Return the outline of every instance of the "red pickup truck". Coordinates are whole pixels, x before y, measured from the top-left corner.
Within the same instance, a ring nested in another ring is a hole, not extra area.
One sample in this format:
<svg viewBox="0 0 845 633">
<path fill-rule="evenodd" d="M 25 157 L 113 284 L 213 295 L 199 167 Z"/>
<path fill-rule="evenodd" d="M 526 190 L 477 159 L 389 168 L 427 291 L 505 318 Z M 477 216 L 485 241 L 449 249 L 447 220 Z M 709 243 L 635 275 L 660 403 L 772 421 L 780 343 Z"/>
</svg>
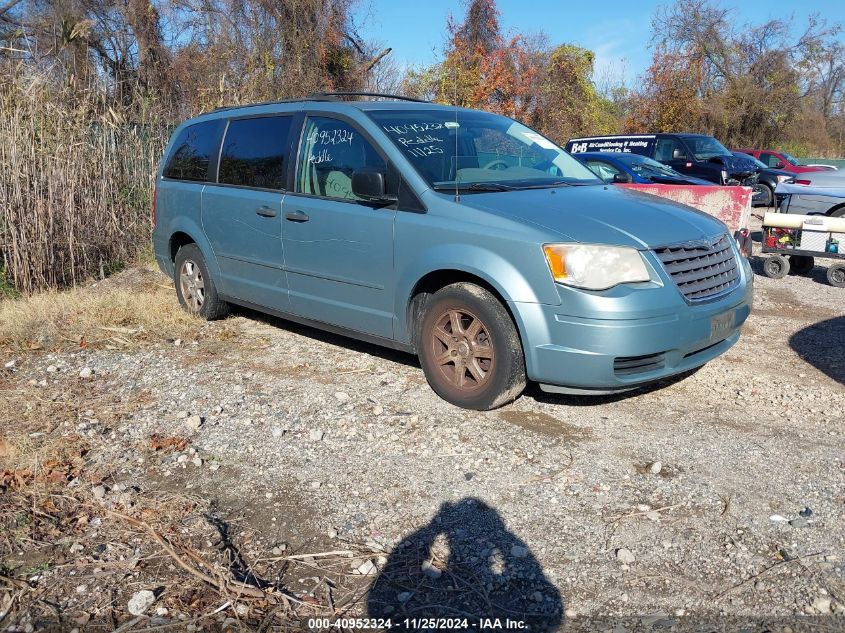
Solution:
<svg viewBox="0 0 845 633">
<path fill-rule="evenodd" d="M 793 173 L 802 173 L 822 171 L 827 171 L 829 168 L 814 166 L 801 165 L 799 161 L 788 153 L 769 150 L 747 149 L 737 149 L 732 151 L 741 152 L 753 156 L 771 168 L 784 170 Z"/>
</svg>

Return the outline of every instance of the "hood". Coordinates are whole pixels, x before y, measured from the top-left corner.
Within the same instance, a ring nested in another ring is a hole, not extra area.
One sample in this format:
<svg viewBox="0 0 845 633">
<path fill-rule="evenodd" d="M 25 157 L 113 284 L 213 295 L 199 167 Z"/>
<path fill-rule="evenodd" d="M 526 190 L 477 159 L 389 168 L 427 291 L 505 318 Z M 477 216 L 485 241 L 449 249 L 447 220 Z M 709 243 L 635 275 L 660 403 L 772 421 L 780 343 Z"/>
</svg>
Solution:
<svg viewBox="0 0 845 633">
<path fill-rule="evenodd" d="M 743 174 L 747 176 L 757 171 L 757 166 L 750 157 L 746 158 L 730 155 L 725 156 L 718 156 L 710 159 L 709 161 L 717 164 L 721 164 L 731 177 L 735 177 Z"/>
<path fill-rule="evenodd" d="M 685 241 L 712 237 L 728 230 L 722 222 L 704 213 L 687 206 L 641 192 L 608 185 L 595 185 L 463 195 L 461 199 L 463 205 L 507 218 L 520 220 L 545 229 L 556 235 L 549 238 L 577 242 L 629 246 L 640 249 L 657 247 Z"/>
</svg>

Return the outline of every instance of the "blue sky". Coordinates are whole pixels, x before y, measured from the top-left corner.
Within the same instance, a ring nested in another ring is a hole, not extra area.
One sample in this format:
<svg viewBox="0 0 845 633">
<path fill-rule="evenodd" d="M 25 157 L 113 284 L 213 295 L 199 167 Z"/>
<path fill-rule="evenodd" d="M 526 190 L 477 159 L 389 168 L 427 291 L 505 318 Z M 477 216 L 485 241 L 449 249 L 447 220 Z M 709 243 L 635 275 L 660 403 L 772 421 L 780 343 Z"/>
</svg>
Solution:
<svg viewBox="0 0 845 633">
<path fill-rule="evenodd" d="M 596 52 L 597 75 L 608 71 L 618 76 L 623 75 L 627 85 L 633 85 L 637 76 L 649 66 L 650 20 L 657 7 L 667 4 L 666 0 L 640 0 L 633 2 L 609 0 L 599 3 L 558 0 L 498 0 L 502 27 L 507 31 L 528 33 L 544 31 L 552 43 L 574 43 Z M 420 2 L 405 0 L 358 0 L 356 20 L 364 37 L 392 47 L 395 61 L 402 66 L 432 63 L 444 47 L 446 17 L 451 10 L 458 18 L 463 16 L 463 6 L 459 0 L 427 0 Z M 796 32 L 806 26 L 807 17 L 814 12 L 831 22 L 845 23 L 845 0 L 813 0 L 799 4 L 774 0 L 721 0 L 720 6 L 735 8 L 738 22 L 756 24 L 776 18 L 792 21 Z"/>
</svg>

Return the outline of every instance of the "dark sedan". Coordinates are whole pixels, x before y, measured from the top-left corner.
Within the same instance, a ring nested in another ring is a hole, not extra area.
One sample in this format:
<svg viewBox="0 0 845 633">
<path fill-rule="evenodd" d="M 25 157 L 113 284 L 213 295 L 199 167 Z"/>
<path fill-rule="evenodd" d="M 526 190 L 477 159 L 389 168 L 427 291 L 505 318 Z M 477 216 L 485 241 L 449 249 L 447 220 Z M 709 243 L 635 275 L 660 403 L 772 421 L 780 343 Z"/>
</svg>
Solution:
<svg viewBox="0 0 845 633">
<path fill-rule="evenodd" d="M 572 154 L 606 182 L 649 184 L 696 185 L 714 185 L 710 181 L 683 174 L 659 162 L 641 155 L 630 153 L 591 152 Z"/>
<path fill-rule="evenodd" d="M 766 164 L 759 160 L 742 152 L 735 151 L 733 154 L 740 157 L 749 157 L 753 159 L 758 169 L 758 183 L 762 185 L 761 189 L 764 193 L 759 198 L 755 197 L 753 201 L 754 206 L 760 206 L 769 207 L 773 206 L 776 200 L 775 194 L 775 190 L 779 182 L 794 182 L 795 178 L 795 174 L 781 169 L 770 168 Z"/>
</svg>

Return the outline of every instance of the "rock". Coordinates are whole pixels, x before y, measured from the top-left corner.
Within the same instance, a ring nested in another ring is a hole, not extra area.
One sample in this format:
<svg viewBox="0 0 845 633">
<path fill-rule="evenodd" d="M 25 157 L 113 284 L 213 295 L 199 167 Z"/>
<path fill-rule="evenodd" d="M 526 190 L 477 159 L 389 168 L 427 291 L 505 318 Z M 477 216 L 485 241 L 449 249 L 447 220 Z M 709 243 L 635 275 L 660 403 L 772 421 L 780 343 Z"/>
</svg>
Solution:
<svg viewBox="0 0 845 633">
<path fill-rule="evenodd" d="M 373 561 L 368 559 L 354 570 L 361 575 L 367 576 L 370 575 L 375 574 L 378 570 L 376 566 Z"/>
<path fill-rule="evenodd" d="M 311 488 L 315 490 L 319 489 L 321 486 L 321 482 L 317 481 L 312 481 L 310 485 Z"/>
<path fill-rule="evenodd" d="M 273 427 L 271 430 L 271 434 L 273 438 L 277 439 L 281 437 L 284 433 L 283 429 L 279 427 Z"/>
<path fill-rule="evenodd" d="M 535 591 L 532 595 L 533 602 L 534 601 L 539 603 L 544 600 L 544 597 L 541 591 Z"/>
<path fill-rule="evenodd" d="M 634 554 L 628 549 L 623 547 L 616 550 L 616 558 L 621 564 L 628 565 L 632 564 L 636 560 Z"/>
<path fill-rule="evenodd" d="M 432 579 L 437 579 L 441 577 L 442 571 L 436 567 L 432 565 L 430 561 L 424 561 L 421 566 L 423 573 L 428 577 Z"/>
<path fill-rule="evenodd" d="M 334 539 L 338 537 L 338 533 L 337 529 L 332 528 L 327 531 L 327 535 L 330 539 Z"/>
<path fill-rule="evenodd" d="M 181 419 L 183 420 L 187 418 L 189 414 L 188 411 L 183 410 L 176 413 L 176 419 Z"/>
<path fill-rule="evenodd" d="M 163 617 L 168 615 L 169 611 L 166 607 L 158 607 L 155 612 L 157 616 Z"/>
<path fill-rule="evenodd" d="M 785 522 L 789 521 L 787 518 L 781 515 L 778 514 L 774 514 L 769 517 L 769 521 L 776 522 Z"/>
<path fill-rule="evenodd" d="M 404 591 L 397 594 L 397 598 L 398 602 L 403 603 L 407 602 L 411 597 L 413 593 L 406 591 Z"/>
<path fill-rule="evenodd" d="M 46 370 L 49 373 L 56 373 L 58 370 L 57 366 L 55 365 L 49 365 Z"/>
<path fill-rule="evenodd" d="M 239 616 L 244 617 L 249 613 L 249 606 L 243 603 L 238 603 L 235 607 L 235 611 Z"/>
<path fill-rule="evenodd" d="M 373 407 L 372 411 L 373 415 L 378 416 L 382 415 L 384 411 L 383 407 L 379 405 L 377 405 Z"/>
<path fill-rule="evenodd" d="M 830 597 L 824 596 L 818 596 L 813 602 L 811 606 L 817 612 L 821 614 L 827 614 L 831 613 L 831 606 L 832 602 Z"/>
<path fill-rule="evenodd" d="M 152 591 L 146 590 L 141 590 L 143 591 L 136 592 L 128 602 L 128 610 L 131 615 L 139 616 L 144 614 L 148 608 L 152 606 L 156 599 L 155 595 Z"/>
<path fill-rule="evenodd" d="M 653 521 L 659 521 L 661 518 L 660 512 L 656 511 L 652 510 L 654 511 L 647 512 L 645 516 L 650 520 Z"/>
<path fill-rule="evenodd" d="M 200 457 L 196 456 L 194 456 L 191 461 L 196 467 L 200 467 L 203 465 L 203 461 Z"/>
<path fill-rule="evenodd" d="M 802 517 L 798 517 L 789 521 L 789 525 L 794 528 L 800 528 L 808 526 L 808 520 Z"/>
<path fill-rule="evenodd" d="M 106 493 L 105 487 L 101 485 L 97 485 L 92 488 L 92 494 L 96 500 L 102 500 Z"/>
<path fill-rule="evenodd" d="M 350 398 L 350 397 L 347 393 L 343 392 L 337 392 L 333 395 L 338 402 L 343 403 L 347 402 Z"/>
<path fill-rule="evenodd" d="M 185 422 L 185 426 L 192 430 L 199 430 L 203 423 L 201 416 L 197 415 L 186 417 Z"/>
<path fill-rule="evenodd" d="M 283 543 L 276 546 L 272 549 L 272 552 L 274 556 L 280 556 L 284 553 L 287 548 L 287 545 Z"/>
<path fill-rule="evenodd" d="M 13 360 L 6 362 L 4 366 L 7 369 L 11 369 L 15 368 L 16 364 L 16 360 Z"/>
<path fill-rule="evenodd" d="M 216 472 L 220 467 L 220 463 L 218 462 L 214 462 L 210 463 L 209 468 L 212 472 Z"/>
<path fill-rule="evenodd" d="M 93 370 L 89 367 L 83 367 L 80 371 L 78 376 L 82 379 L 90 379 L 93 375 Z"/>
<path fill-rule="evenodd" d="M 322 440 L 324 436 L 324 431 L 314 429 L 309 432 L 309 439 L 314 442 L 317 442 Z"/>
<path fill-rule="evenodd" d="M 811 508 L 807 507 L 804 508 L 804 509 L 799 512 L 799 516 L 803 518 L 808 518 L 812 516 L 813 512 Z"/>
<path fill-rule="evenodd" d="M 659 474 L 662 470 L 662 464 L 660 461 L 656 461 L 651 464 L 648 471 L 655 475 Z"/>
<path fill-rule="evenodd" d="M 511 546 L 510 554 L 515 558 L 524 558 L 528 555 L 528 551 L 526 547 L 518 545 Z"/>
</svg>

